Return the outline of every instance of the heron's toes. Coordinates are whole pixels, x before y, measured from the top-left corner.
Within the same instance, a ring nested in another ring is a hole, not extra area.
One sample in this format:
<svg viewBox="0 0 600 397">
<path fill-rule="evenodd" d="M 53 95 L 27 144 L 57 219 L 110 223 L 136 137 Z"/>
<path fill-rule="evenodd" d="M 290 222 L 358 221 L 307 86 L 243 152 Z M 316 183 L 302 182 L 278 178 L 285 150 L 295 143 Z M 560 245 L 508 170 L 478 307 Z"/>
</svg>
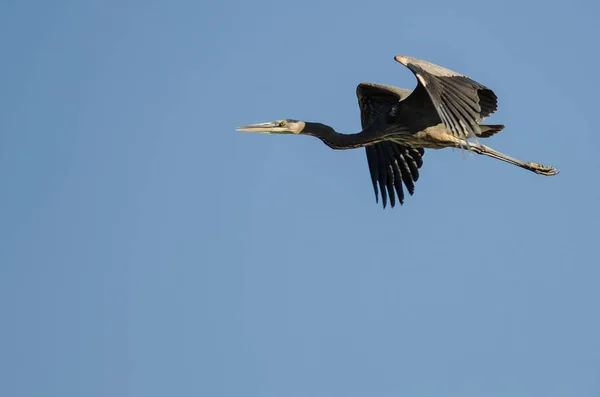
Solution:
<svg viewBox="0 0 600 397">
<path fill-rule="evenodd" d="M 558 174 L 559 173 L 558 169 L 555 168 L 550 166 L 546 166 L 538 163 L 530 162 L 528 164 L 532 169 L 535 173 L 547 176 L 553 176 Z"/>
</svg>

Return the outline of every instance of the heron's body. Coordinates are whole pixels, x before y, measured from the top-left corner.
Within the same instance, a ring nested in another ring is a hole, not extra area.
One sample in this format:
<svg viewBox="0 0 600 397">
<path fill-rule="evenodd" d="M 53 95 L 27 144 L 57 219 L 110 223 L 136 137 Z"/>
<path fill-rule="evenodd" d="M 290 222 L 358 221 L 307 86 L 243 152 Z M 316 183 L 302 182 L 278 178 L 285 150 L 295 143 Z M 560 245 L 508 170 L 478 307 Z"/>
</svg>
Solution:
<svg viewBox="0 0 600 397">
<path fill-rule="evenodd" d="M 448 131 L 444 125 L 440 123 L 434 126 L 427 127 L 422 130 L 410 135 L 400 134 L 391 137 L 390 141 L 403 145 L 408 145 L 416 148 L 431 149 L 440 149 L 450 147 L 459 147 L 465 145 L 465 141 L 455 137 L 450 133 Z"/>
<path fill-rule="evenodd" d="M 340 134 L 328 125 L 287 119 L 274 122 L 250 125 L 239 127 L 238 131 L 311 135 L 317 137 L 333 149 L 350 149 L 365 147 L 372 181 L 377 201 L 379 188 L 385 208 L 388 195 L 393 208 L 396 194 L 402 205 L 404 198 L 403 184 L 412 196 L 422 163 L 424 149 L 461 148 L 504 161 L 539 174 L 551 176 L 559 173 L 556 169 L 536 163 L 519 161 L 478 143 L 478 138 L 487 138 L 504 129 L 503 125 L 481 124 L 485 119 L 497 109 L 497 98 L 493 91 L 468 77 L 431 63 L 406 56 L 396 56 L 395 60 L 409 68 L 417 76 L 418 86 L 413 90 L 372 83 L 360 83 L 356 91 L 360 109 L 362 130 L 354 134 Z"/>
</svg>

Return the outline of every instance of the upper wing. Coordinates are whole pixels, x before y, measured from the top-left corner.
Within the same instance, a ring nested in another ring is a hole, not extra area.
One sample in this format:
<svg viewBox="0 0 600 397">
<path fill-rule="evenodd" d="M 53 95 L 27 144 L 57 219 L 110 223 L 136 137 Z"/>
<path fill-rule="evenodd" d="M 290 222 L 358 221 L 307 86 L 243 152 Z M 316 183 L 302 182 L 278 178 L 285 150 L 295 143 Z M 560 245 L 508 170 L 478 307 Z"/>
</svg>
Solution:
<svg viewBox="0 0 600 397">
<path fill-rule="evenodd" d="M 411 95 L 403 101 L 403 107 L 407 109 L 413 109 L 418 113 L 422 113 L 424 104 L 431 104 L 448 130 L 452 132 L 456 137 L 464 139 L 475 137 L 480 134 L 479 123 L 494 112 L 497 108 L 497 97 L 493 91 L 468 77 L 429 62 L 406 56 L 397 55 L 395 60 L 409 68 L 418 79 L 418 85 Z"/>
<path fill-rule="evenodd" d="M 378 203 L 379 195 L 378 185 L 381 190 L 382 202 L 385 209 L 388 197 L 393 208 L 396 201 L 395 192 L 399 201 L 402 205 L 404 200 L 403 182 L 411 196 L 414 192 L 414 184 L 419 178 L 419 168 L 423 165 L 422 157 L 424 153 L 424 149 L 415 149 L 392 142 L 382 142 L 365 147 L 373 186 Z M 360 83 L 357 88 L 357 94 L 361 115 L 361 124 L 364 130 L 374 121 L 379 113 L 388 109 L 410 95 L 411 90 L 371 83 Z"/>
</svg>

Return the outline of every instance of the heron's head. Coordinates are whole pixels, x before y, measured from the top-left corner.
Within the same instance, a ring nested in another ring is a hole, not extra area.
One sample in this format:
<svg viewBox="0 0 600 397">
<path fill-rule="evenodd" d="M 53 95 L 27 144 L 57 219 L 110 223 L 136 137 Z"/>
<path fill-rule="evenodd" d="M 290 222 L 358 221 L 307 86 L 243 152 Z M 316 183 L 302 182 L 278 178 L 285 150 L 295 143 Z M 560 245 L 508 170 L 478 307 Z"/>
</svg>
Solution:
<svg viewBox="0 0 600 397">
<path fill-rule="evenodd" d="M 247 125 L 241 126 L 236 128 L 237 131 L 244 132 L 255 132 L 275 134 L 301 134 L 305 127 L 305 122 L 291 119 L 284 119 L 271 122 Z"/>
</svg>

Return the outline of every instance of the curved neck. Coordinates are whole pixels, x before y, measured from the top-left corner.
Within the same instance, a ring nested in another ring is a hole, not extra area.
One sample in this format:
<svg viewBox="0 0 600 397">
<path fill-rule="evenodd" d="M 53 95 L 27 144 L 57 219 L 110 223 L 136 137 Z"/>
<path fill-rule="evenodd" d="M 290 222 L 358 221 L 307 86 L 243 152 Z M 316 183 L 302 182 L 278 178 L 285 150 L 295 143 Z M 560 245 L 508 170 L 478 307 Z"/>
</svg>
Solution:
<svg viewBox="0 0 600 397">
<path fill-rule="evenodd" d="M 309 122 L 305 122 L 305 126 L 301 133 L 304 134 L 314 136 L 318 138 L 331 148 L 340 150 L 345 149 L 350 149 L 367 146 L 381 140 L 381 137 L 377 137 L 367 131 L 363 131 L 351 134 L 344 134 L 336 132 L 333 128 L 325 124 Z"/>
</svg>

